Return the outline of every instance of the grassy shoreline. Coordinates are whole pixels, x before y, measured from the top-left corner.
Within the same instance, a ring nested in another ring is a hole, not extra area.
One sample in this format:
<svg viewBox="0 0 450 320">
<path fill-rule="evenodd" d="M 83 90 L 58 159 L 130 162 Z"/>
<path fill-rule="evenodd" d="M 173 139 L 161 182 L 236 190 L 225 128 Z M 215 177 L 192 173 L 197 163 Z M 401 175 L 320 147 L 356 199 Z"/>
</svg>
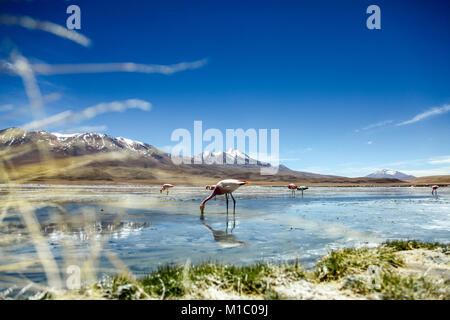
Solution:
<svg viewBox="0 0 450 320">
<path fill-rule="evenodd" d="M 272 264 L 258 263 L 253 265 L 240 267 L 215 263 L 205 263 L 193 266 L 188 263 L 178 266 L 167 266 L 138 279 L 125 275 L 106 278 L 92 285 L 75 292 L 43 293 L 37 298 L 56 299 L 395 299 L 419 299 L 450 300 L 450 244 L 428 243 L 412 240 L 400 241 L 386 242 L 375 248 L 347 248 L 331 252 L 318 261 L 314 270 L 305 270 L 297 262 L 286 264 Z"/>
</svg>

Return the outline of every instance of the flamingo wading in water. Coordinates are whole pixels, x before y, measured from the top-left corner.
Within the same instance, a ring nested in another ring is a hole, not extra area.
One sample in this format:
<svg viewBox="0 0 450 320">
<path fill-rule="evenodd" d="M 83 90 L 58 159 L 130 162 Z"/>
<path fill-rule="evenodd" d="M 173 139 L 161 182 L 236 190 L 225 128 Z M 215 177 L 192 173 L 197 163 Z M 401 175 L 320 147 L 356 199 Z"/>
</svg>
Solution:
<svg viewBox="0 0 450 320">
<path fill-rule="evenodd" d="M 292 196 L 295 196 L 295 191 L 298 187 L 298 186 L 292 183 L 288 185 L 288 189 L 292 190 L 291 191 Z"/>
<path fill-rule="evenodd" d="M 300 187 L 295 184 L 292 183 L 288 185 L 288 190 L 289 188 L 292 192 L 292 196 L 295 196 L 295 191 L 298 190 L 302 192 L 302 198 L 303 196 L 303 192 L 309 188 L 305 186 L 300 186 Z"/>
<path fill-rule="evenodd" d="M 231 197 L 234 205 L 233 210 L 235 210 L 236 202 L 232 194 L 238 188 L 243 185 L 248 184 L 248 181 L 232 179 L 225 179 L 227 180 L 222 180 L 218 182 L 210 195 L 202 201 L 201 206 L 200 204 L 201 218 L 203 219 L 204 210 L 206 202 L 208 201 L 217 195 L 225 195 L 226 201 L 227 211 L 228 213 L 228 193 Z"/>
<path fill-rule="evenodd" d="M 433 185 L 432 188 L 432 195 L 437 195 L 437 189 L 440 187 L 437 185 Z"/>
<path fill-rule="evenodd" d="M 309 188 L 305 186 L 301 186 L 296 189 L 299 190 L 302 192 L 302 196 L 303 198 L 303 194 L 304 190 L 310 189 Z"/>
<path fill-rule="evenodd" d="M 169 192 L 169 188 L 171 188 L 175 186 L 171 184 L 163 184 L 162 188 L 160 189 L 160 193 L 161 193 L 165 190 L 167 190 L 167 196 Z"/>
</svg>

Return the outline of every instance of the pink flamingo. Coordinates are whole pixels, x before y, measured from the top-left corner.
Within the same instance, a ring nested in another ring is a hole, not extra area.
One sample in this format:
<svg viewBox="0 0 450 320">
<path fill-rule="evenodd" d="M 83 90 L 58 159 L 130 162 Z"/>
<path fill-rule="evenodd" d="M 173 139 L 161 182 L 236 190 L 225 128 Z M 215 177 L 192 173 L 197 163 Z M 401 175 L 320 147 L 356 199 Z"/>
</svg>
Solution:
<svg viewBox="0 0 450 320">
<path fill-rule="evenodd" d="M 233 196 L 232 193 L 233 192 L 241 186 L 249 183 L 248 182 L 248 181 L 232 179 L 225 179 L 227 180 L 222 180 L 217 183 L 214 188 L 212 193 L 206 198 L 203 200 L 200 206 L 201 214 L 201 219 L 203 219 L 203 215 L 206 202 L 208 201 L 217 195 L 225 195 L 226 199 L 227 213 L 228 211 L 228 194 L 230 194 L 234 204 L 234 209 L 235 211 L 236 201 Z"/>
<path fill-rule="evenodd" d="M 175 186 L 171 184 L 163 184 L 162 188 L 160 189 L 160 193 L 161 193 L 165 190 L 167 190 L 167 196 L 169 192 L 169 188 L 171 188 Z"/>
<path fill-rule="evenodd" d="M 299 187 L 295 184 L 292 183 L 288 185 L 288 190 L 289 188 L 292 192 L 291 191 L 292 196 L 295 196 L 295 190 Z"/>
<path fill-rule="evenodd" d="M 295 184 L 292 183 L 288 185 L 288 189 L 292 190 L 292 196 L 295 196 L 295 192 L 296 190 L 300 190 L 302 193 L 302 198 L 303 196 L 303 192 L 309 188 L 305 186 L 300 186 L 300 187 Z"/>
<path fill-rule="evenodd" d="M 437 195 L 437 189 L 440 187 L 438 185 L 434 185 L 430 188 L 432 188 L 432 195 Z"/>
</svg>

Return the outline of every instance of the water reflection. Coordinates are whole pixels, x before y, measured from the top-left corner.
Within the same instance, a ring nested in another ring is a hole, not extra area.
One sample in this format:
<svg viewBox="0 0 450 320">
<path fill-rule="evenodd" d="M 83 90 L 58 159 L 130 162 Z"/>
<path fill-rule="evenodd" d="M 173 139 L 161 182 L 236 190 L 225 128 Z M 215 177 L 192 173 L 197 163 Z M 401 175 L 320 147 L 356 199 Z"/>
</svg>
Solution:
<svg viewBox="0 0 450 320">
<path fill-rule="evenodd" d="M 62 225 L 51 223 L 44 225 L 42 229 L 44 233 L 48 235 L 53 241 L 57 240 L 66 236 L 70 236 L 73 240 L 86 241 L 93 239 L 98 239 L 101 237 L 106 235 L 116 239 L 123 239 L 142 230 L 153 226 L 151 222 L 144 222 L 122 221 L 118 222 L 104 221 L 96 221 L 93 223 L 80 226 L 76 225 Z"/>
<path fill-rule="evenodd" d="M 145 229 L 155 227 L 151 221 L 135 221 L 122 219 L 120 220 L 116 217 L 107 216 L 105 217 L 98 217 L 94 220 L 88 221 L 82 217 L 65 217 L 62 222 L 47 221 L 39 222 L 41 232 L 49 238 L 53 242 L 61 241 L 67 238 L 79 241 L 87 241 L 95 239 L 99 239 L 104 236 L 108 236 L 117 239 L 122 239 Z M 27 233 L 26 226 L 18 219 L 13 219 L 16 221 L 9 221 L 9 223 L 0 225 L 0 235 L 14 235 Z"/>
<path fill-rule="evenodd" d="M 224 248 L 228 248 L 248 245 L 248 243 L 243 241 L 239 241 L 236 236 L 232 233 L 235 228 L 236 224 L 236 217 L 234 211 L 233 215 L 232 226 L 229 232 L 229 224 L 230 224 L 228 212 L 227 210 L 225 225 L 225 231 L 213 229 L 211 226 L 203 222 L 203 226 L 205 226 L 212 234 L 215 240 L 220 246 Z"/>
</svg>

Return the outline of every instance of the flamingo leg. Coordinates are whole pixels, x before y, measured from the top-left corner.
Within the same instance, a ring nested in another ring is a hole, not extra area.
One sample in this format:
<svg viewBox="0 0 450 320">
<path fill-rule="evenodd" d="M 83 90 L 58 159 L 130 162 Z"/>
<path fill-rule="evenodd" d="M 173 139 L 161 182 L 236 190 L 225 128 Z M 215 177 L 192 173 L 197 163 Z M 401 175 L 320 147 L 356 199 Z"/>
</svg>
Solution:
<svg viewBox="0 0 450 320">
<path fill-rule="evenodd" d="M 229 194 L 225 193 L 226 202 L 227 214 L 228 212 L 228 195 Z"/>
<path fill-rule="evenodd" d="M 233 209 L 233 213 L 235 213 L 236 201 L 231 192 L 230 195 L 233 201 L 234 206 Z"/>
</svg>

